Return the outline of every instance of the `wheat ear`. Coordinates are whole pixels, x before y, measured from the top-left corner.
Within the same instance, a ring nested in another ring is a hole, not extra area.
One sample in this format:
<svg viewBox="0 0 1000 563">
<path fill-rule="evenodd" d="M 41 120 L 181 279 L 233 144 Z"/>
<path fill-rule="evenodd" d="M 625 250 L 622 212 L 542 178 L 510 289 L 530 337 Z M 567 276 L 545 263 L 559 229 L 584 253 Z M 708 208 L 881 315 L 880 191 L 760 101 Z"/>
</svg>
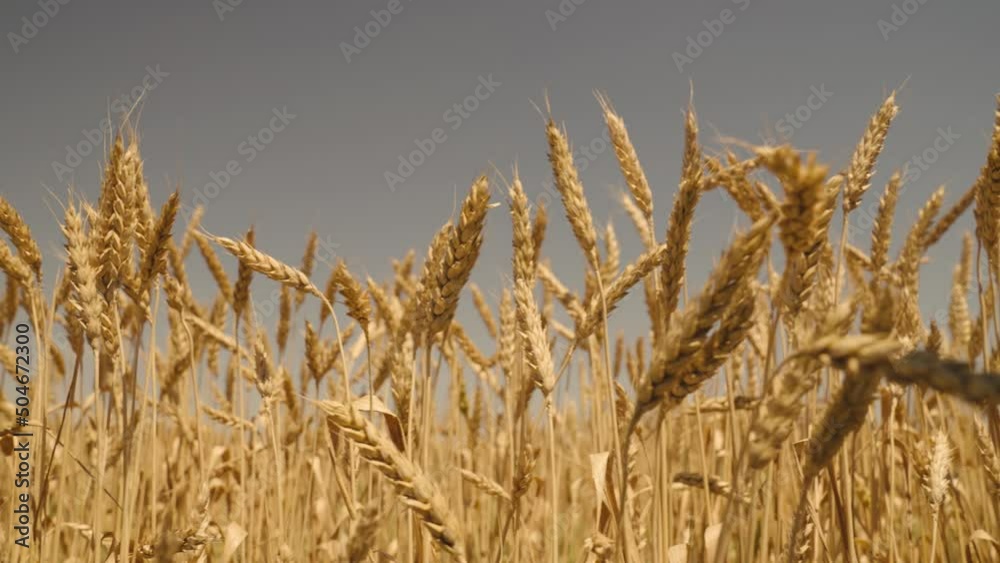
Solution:
<svg viewBox="0 0 1000 563">
<path fill-rule="evenodd" d="M 334 271 L 333 277 L 340 292 L 344 297 L 348 307 L 348 316 L 356 320 L 367 337 L 372 313 L 369 293 L 364 288 L 352 275 L 343 261 L 339 261 Z M 303 271 L 303 275 L 309 276 Z"/>
<path fill-rule="evenodd" d="M 592 217 L 565 132 L 557 125 L 553 119 L 549 118 L 546 127 L 546 132 L 549 149 L 549 156 L 556 187 L 560 194 L 566 216 L 574 235 L 590 266 L 596 270 L 600 268 L 597 245 L 597 235 Z"/>
<path fill-rule="evenodd" d="M 434 334 L 442 331 L 450 324 L 456 310 L 460 293 L 467 282 L 479 254 L 483 238 L 483 228 L 488 209 L 490 196 L 487 177 L 481 175 L 474 182 L 462 206 L 461 214 L 457 225 L 447 229 L 443 247 L 436 253 L 435 262 L 432 266 L 433 279 L 428 280 L 430 295 L 427 312 L 430 322 L 430 333 Z"/>
<path fill-rule="evenodd" d="M 684 147 L 681 178 L 670 215 L 664 242 L 670 250 L 670 254 L 664 261 L 660 272 L 661 295 L 661 306 L 656 313 L 663 318 L 656 321 L 666 326 L 670 316 L 676 310 L 685 275 L 685 262 L 689 245 L 695 209 L 700 199 L 702 188 L 701 151 L 698 141 L 698 126 L 693 106 L 689 106 L 685 116 Z"/>
<path fill-rule="evenodd" d="M 937 243 L 943 236 L 967 210 L 971 206 L 975 199 L 977 185 L 973 185 L 962 195 L 934 225 L 930 230 L 926 237 L 925 246 L 929 247 Z"/>
<path fill-rule="evenodd" d="M 69 275 L 74 292 L 69 301 L 73 306 L 73 315 L 84 328 L 87 336 L 92 346 L 101 337 L 101 319 L 104 314 L 104 303 L 97 286 L 97 278 L 99 274 L 96 264 L 96 252 L 85 233 L 83 220 L 73 203 L 69 202 L 66 207 L 62 230 L 66 239 L 66 249 L 68 257 Z"/>
<path fill-rule="evenodd" d="M 236 319 L 240 319 L 246 311 L 250 301 L 250 286 L 252 282 L 254 268 L 243 260 L 239 259 L 237 276 L 232 295 L 232 308 Z M 255 243 L 256 236 L 254 227 L 251 226 L 244 238 L 244 241 L 233 248 L 247 248 L 252 250 Z"/>
<path fill-rule="evenodd" d="M 261 274 L 276 282 L 287 285 L 294 289 L 302 290 L 319 296 L 319 291 L 303 272 L 276 259 L 258 250 L 250 243 L 245 240 L 236 240 L 224 237 L 212 237 L 214 241 L 238 259 L 240 264 L 253 271 Z"/>
<path fill-rule="evenodd" d="M 914 351 L 892 362 L 886 375 L 893 381 L 904 384 L 914 384 L 929 387 L 939 392 L 951 395 L 972 403 L 984 403 L 994 405 L 1000 402 L 1000 374 L 986 373 L 975 373 L 970 368 L 968 362 L 943 359 L 932 353 L 924 351 Z"/>
<path fill-rule="evenodd" d="M 901 176 L 899 172 L 895 172 L 889 179 L 879 204 L 872 231 L 872 240 L 870 261 L 873 273 L 877 276 L 881 276 L 882 269 L 887 265 L 895 210 L 901 183 Z"/>
<path fill-rule="evenodd" d="M 155 279 L 166 271 L 166 257 L 171 239 L 172 228 L 179 208 L 179 192 L 175 191 L 171 195 L 163 207 L 153 229 L 152 236 L 143 250 L 143 260 L 140 275 L 139 293 L 143 296 L 147 294 Z"/>
<path fill-rule="evenodd" d="M 605 287 L 605 296 L 608 314 L 614 310 L 616 306 L 627 294 L 631 288 L 641 281 L 667 260 L 671 255 L 669 246 L 665 243 L 645 252 L 632 263 L 626 266 L 624 270 Z M 602 302 L 600 295 L 595 295 L 591 299 L 581 323 L 576 327 L 576 337 L 578 341 L 582 340 L 591 335 L 600 324 L 603 318 Z"/>
<path fill-rule="evenodd" d="M 315 230 L 310 232 L 306 244 L 302 260 L 301 270 L 307 277 L 311 277 L 315 266 L 316 256 L 316 252 L 318 244 L 318 235 Z M 297 310 L 303 304 L 305 297 L 305 293 L 301 292 L 297 292 L 295 305 Z"/>
<path fill-rule="evenodd" d="M 222 264 L 214 250 L 205 236 L 200 233 L 196 233 L 193 238 L 198 247 L 201 254 L 212 277 L 216 283 L 220 291 L 227 301 L 233 301 L 233 288 L 228 276 Z"/>
<path fill-rule="evenodd" d="M 887 97 L 869 123 L 853 154 L 845 176 L 843 207 L 846 214 L 860 206 L 862 197 L 869 187 L 871 178 L 874 172 L 875 163 L 883 147 L 891 122 L 898 112 L 898 107 L 895 102 L 895 91 Z"/>
<path fill-rule="evenodd" d="M 948 325 L 952 340 L 951 347 L 952 354 L 955 354 L 956 350 L 967 351 L 973 329 L 969 307 L 968 298 L 971 276 L 971 264 L 973 240 L 971 234 L 966 234 L 963 240 L 959 263 L 955 266 L 948 312 Z"/>
<path fill-rule="evenodd" d="M 329 401 L 319 401 L 318 405 L 332 423 L 342 431 L 357 447 L 360 455 L 387 478 L 394 485 L 402 503 L 412 510 L 421 521 L 437 544 L 460 562 L 466 562 L 464 543 L 459 523 L 452 514 L 439 490 L 422 471 L 396 449 L 395 445 L 370 422 L 351 406 Z"/>
<path fill-rule="evenodd" d="M 975 184 L 976 189 L 974 215 L 976 224 L 976 235 L 986 251 L 991 266 L 996 269 L 1000 260 L 1000 229 L 997 225 L 1000 220 L 1000 173 L 1000 94 L 996 98 L 995 121 L 990 145 L 987 154 L 986 162 L 983 167 Z"/>
<path fill-rule="evenodd" d="M 983 468 L 987 475 L 991 491 L 994 496 L 1000 496 L 1000 458 L 984 423 L 978 417 L 975 421 L 977 443 L 979 451 L 983 461 Z"/>
<path fill-rule="evenodd" d="M 106 292 L 108 288 L 115 285 L 121 280 L 128 264 L 128 250 L 134 228 L 128 219 L 136 216 L 131 213 L 134 208 L 133 193 L 126 185 L 126 166 L 124 145 L 119 134 L 113 144 L 106 168 L 99 204 L 98 219 L 95 230 L 101 274 L 100 281 L 101 289 Z"/>
<path fill-rule="evenodd" d="M 632 195 L 647 221 L 652 227 L 653 213 L 653 200 L 652 193 L 644 172 L 640 164 L 637 153 L 630 139 L 623 119 L 615 112 L 608 99 L 602 95 L 598 95 L 598 100 L 601 106 L 610 137 L 621 172 Z"/>
<path fill-rule="evenodd" d="M 771 378 L 759 412 L 751 428 L 749 450 L 750 468 L 759 469 L 775 458 L 782 444 L 792 432 L 795 423 L 803 407 L 803 397 L 818 384 L 817 378 L 822 363 L 813 355 L 800 355 L 789 359 L 782 363 Z M 824 339 L 841 337 L 847 332 L 855 316 L 854 301 L 846 301 L 837 306 L 817 328 L 810 341 L 819 343 Z"/>
<path fill-rule="evenodd" d="M 9 236 L 20 257 L 29 266 L 36 276 L 41 277 L 42 256 L 39 248 L 31 233 L 30 229 L 18 211 L 4 198 L 0 196 L 0 226 Z"/>
<path fill-rule="evenodd" d="M 676 379 L 695 358 L 709 332 L 723 316 L 759 269 L 769 240 L 768 234 L 775 217 L 769 216 L 757 222 L 746 232 L 738 236 L 730 246 L 714 269 L 700 294 L 684 311 L 681 318 L 661 345 L 654 352 L 654 360 L 640 383 L 635 418 L 657 405 L 675 383 Z"/>
</svg>

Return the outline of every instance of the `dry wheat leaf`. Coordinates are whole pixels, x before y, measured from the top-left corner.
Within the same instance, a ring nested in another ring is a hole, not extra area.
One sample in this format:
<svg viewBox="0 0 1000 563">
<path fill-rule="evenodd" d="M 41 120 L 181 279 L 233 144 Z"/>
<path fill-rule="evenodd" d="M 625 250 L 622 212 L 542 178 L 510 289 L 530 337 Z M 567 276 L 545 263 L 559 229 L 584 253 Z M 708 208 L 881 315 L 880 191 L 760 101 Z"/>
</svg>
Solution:
<svg viewBox="0 0 1000 563">
<path fill-rule="evenodd" d="M 608 492 L 605 487 L 605 476 L 607 473 L 608 463 L 610 455 L 608 451 L 589 455 L 592 478 L 597 496 L 598 509 L 602 510 L 605 505 L 608 505 Z"/>
<path fill-rule="evenodd" d="M 222 562 L 229 562 L 246 537 L 247 533 L 245 529 L 236 522 L 231 522 L 226 527 L 224 533 L 225 542 L 224 545 Z"/>
<path fill-rule="evenodd" d="M 385 420 L 390 437 L 392 441 L 399 451 L 405 452 L 405 439 L 403 433 L 401 424 L 397 415 L 390 409 L 377 397 L 373 397 L 367 394 L 353 401 L 354 408 L 362 412 L 367 412 L 369 411 L 381 414 Z"/>
<path fill-rule="evenodd" d="M 687 544 L 677 544 L 668 548 L 668 563 L 687 563 Z"/>
</svg>

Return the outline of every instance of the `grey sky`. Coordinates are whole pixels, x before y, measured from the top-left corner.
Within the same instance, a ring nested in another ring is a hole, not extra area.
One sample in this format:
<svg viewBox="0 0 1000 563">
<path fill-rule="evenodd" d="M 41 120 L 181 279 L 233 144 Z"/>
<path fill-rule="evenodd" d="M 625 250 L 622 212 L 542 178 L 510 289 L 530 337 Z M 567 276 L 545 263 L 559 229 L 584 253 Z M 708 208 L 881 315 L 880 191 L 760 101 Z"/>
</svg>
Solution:
<svg viewBox="0 0 1000 563">
<path fill-rule="evenodd" d="M 909 161 L 913 173 L 898 211 L 903 228 L 937 184 L 947 184 L 949 204 L 972 182 L 983 160 L 999 85 L 1000 5 L 996 1 L 848 2 L 733 0 L 654 2 L 591 0 L 475 2 L 463 1 L 282 2 L 244 1 L 100 2 L 38 0 L 0 3 L 3 134 L 0 138 L 0 193 L 23 211 L 46 251 L 61 246 L 50 188 L 62 198 L 71 182 L 92 201 L 97 197 L 103 145 L 76 162 L 66 147 L 94 148 L 85 132 L 99 127 L 111 107 L 130 103 L 135 87 L 150 86 L 141 105 L 142 148 L 157 207 L 176 183 L 189 203 L 229 166 L 229 182 L 208 205 L 204 225 L 213 233 L 235 235 L 255 223 L 260 247 L 288 261 L 298 262 L 307 231 L 313 228 L 358 270 L 380 278 L 389 273 L 389 260 L 414 246 L 421 253 L 477 173 L 497 168 L 507 176 L 516 162 L 531 197 L 541 194 L 549 178 L 543 123 L 535 108 L 548 92 L 556 118 L 565 122 L 575 147 L 599 149 L 604 128 L 593 90 L 605 91 L 626 121 L 655 191 L 658 229 L 664 228 L 679 174 L 683 109 L 692 83 L 704 143 L 716 149 L 719 134 L 759 142 L 766 130 L 790 132 L 793 145 L 820 151 L 820 160 L 842 167 L 871 115 L 888 91 L 906 83 L 898 99 L 902 109 L 890 136 L 866 207 L 876 199 L 889 173 Z M 733 203 L 713 192 L 698 209 L 689 267 L 693 284 L 699 284 L 739 219 Z M 581 175 L 597 219 L 614 219 L 628 260 L 638 254 L 638 241 L 612 197 L 622 182 L 610 150 L 597 151 Z M 495 295 L 509 269 L 509 227 L 505 208 L 490 214 L 486 245 L 473 278 Z M 935 248 L 923 277 L 922 299 L 927 314 L 944 311 L 960 234 L 957 229 Z M 559 206 L 554 204 L 547 250 L 559 275 L 578 287 L 583 265 Z M 384 176 L 419 146 L 435 149 L 392 191 Z M 641 318 L 640 298 L 615 316 L 617 328 Z M 192 281 L 207 290 L 211 278 L 192 265 Z M 935 161 L 924 168 L 912 160 L 930 149 Z M 472 112 L 452 107 L 479 93 Z M 690 58 L 679 69 L 677 53 Z"/>
</svg>

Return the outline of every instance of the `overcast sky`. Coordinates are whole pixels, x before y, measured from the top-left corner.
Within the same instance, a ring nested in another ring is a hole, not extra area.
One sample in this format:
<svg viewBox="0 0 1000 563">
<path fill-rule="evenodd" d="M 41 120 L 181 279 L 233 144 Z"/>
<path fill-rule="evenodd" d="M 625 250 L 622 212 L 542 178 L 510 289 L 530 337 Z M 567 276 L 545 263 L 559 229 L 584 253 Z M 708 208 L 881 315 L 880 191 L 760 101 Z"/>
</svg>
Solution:
<svg viewBox="0 0 1000 563">
<path fill-rule="evenodd" d="M 518 166 L 530 198 L 545 193 L 549 178 L 543 120 L 537 111 L 547 91 L 555 118 L 564 122 L 587 167 L 581 174 L 596 218 L 615 221 L 627 260 L 639 253 L 639 244 L 614 198 L 623 182 L 602 138 L 604 128 L 594 90 L 606 93 L 626 120 L 655 193 L 657 229 L 663 230 L 676 187 L 682 146 L 682 115 L 692 85 L 704 144 L 717 149 L 720 135 L 753 141 L 785 135 L 795 146 L 816 150 L 835 170 L 845 164 L 869 117 L 889 91 L 901 86 L 899 114 L 878 167 L 873 189 L 854 221 L 867 233 L 864 208 L 875 201 L 892 169 L 911 167 L 898 218 L 905 228 L 933 188 L 946 184 L 949 204 L 972 182 L 984 158 L 1000 77 L 1000 3 L 993 1 L 795 1 L 731 0 L 652 2 L 592 0 L 297 2 L 218 0 L 155 2 L 36 0 L 0 2 L 1 76 L 0 192 L 23 212 L 46 251 L 57 252 L 62 243 L 52 210 L 70 185 L 96 201 L 105 142 L 100 130 L 109 113 L 132 105 L 140 91 L 142 149 L 156 206 L 179 183 L 186 206 L 206 201 L 205 228 L 232 236 L 256 224 L 260 248 L 296 264 L 310 228 L 359 272 L 386 277 L 390 259 L 415 246 L 420 254 L 477 174 Z M 698 207 L 689 263 L 692 282 L 698 285 L 741 219 L 732 202 L 713 192 Z M 473 278 L 494 296 L 509 272 L 509 223 L 505 208 L 490 212 L 485 246 Z M 960 235 L 957 230 L 938 245 L 923 276 L 922 301 L 927 314 L 944 313 Z M 557 204 L 545 249 L 560 276 L 579 288 L 583 263 Z M 616 314 L 614 327 L 644 325 L 638 298 Z M 191 265 L 193 281 L 207 298 L 211 278 Z M 260 282 L 257 299 L 265 299 L 270 287 Z"/>
</svg>

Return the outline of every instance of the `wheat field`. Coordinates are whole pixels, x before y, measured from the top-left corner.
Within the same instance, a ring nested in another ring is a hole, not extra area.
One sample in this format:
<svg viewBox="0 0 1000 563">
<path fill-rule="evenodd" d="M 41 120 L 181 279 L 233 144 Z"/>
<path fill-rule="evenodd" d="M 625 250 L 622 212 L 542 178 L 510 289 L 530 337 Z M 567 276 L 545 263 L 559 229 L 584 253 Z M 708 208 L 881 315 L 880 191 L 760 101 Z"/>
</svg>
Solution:
<svg viewBox="0 0 1000 563">
<path fill-rule="evenodd" d="M 554 184 L 585 265 L 583 272 L 555 272 L 545 253 L 550 209 L 530 203 L 516 169 L 475 178 L 458 209 L 427 244 L 394 261 L 391 279 L 365 279 L 343 263 L 317 263 L 317 233 L 309 235 L 302 258 L 273 256 L 254 232 L 217 234 L 198 211 L 182 226 L 179 193 L 151 202 L 136 130 L 125 120 L 107 154 L 99 201 L 90 203 L 72 191 L 58 201 L 65 252 L 45 258 L 59 263 L 57 280 L 42 280 L 42 252 L 18 211 L 0 198 L 1 266 L 7 278 L 0 313 L 2 371 L 0 560 L 7 562 L 244 561 L 665 562 L 891 562 L 1000 560 L 1000 377 L 1000 321 L 995 289 L 1000 280 L 1000 105 L 979 179 L 963 192 L 936 190 L 913 220 L 894 216 L 903 178 L 896 172 L 884 187 L 870 184 L 898 108 L 893 93 L 858 128 L 861 136 L 848 162 L 831 165 L 795 148 L 730 142 L 706 149 L 692 105 L 686 113 L 681 178 L 676 186 L 650 186 L 622 118 L 605 96 L 597 97 L 625 186 L 619 200 L 644 247 L 623 252 L 614 229 L 593 218 L 566 131 L 548 112 L 545 131 Z M 950 293 L 932 296 L 947 312 L 947 327 L 923 318 L 918 299 L 926 253 L 972 207 L 974 228 L 961 242 Z M 511 262 L 506 287 L 493 296 L 468 281 L 484 244 L 507 245 L 484 237 L 485 221 L 512 221 Z M 730 199 L 745 218 L 725 249 L 706 249 L 690 236 L 700 200 L 713 190 Z M 613 311 L 631 293 L 642 297 L 650 327 L 643 337 L 627 342 Z M 881 193 L 868 244 L 848 244 L 852 214 L 871 188 Z M 685 257 L 694 249 L 721 251 L 702 287 L 688 287 Z M 256 313 L 250 290 L 266 283 L 281 289 L 277 316 L 266 320 Z M 216 284 L 207 292 L 191 287 L 187 271 L 204 267 Z M 456 320 L 458 306 L 479 313 L 475 331 Z M 31 477 L 14 488 L 26 457 Z M 30 434 L 30 456 L 21 456 L 23 434 Z"/>
</svg>

